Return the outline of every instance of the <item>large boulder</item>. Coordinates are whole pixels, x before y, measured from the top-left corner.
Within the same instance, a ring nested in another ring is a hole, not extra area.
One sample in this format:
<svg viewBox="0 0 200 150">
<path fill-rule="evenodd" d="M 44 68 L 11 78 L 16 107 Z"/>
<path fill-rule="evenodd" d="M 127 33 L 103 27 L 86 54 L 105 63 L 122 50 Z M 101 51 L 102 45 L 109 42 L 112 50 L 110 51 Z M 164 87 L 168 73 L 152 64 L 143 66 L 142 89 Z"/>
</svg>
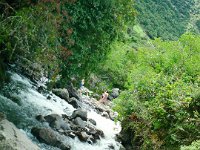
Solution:
<svg viewBox="0 0 200 150">
<path fill-rule="evenodd" d="M 68 83 L 67 89 L 69 93 L 70 98 L 73 97 L 74 97 L 78 100 L 79 100 L 81 99 L 80 95 L 76 89 L 74 87 L 72 83 L 70 83 L 69 85 Z"/>
<path fill-rule="evenodd" d="M 72 113 L 71 118 L 73 118 L 80 117 L 82 120 L 87 121 L 87 111 L 86 111 L 82 109 L 78 109 L 76 110 Z"/>
<path fill-rule="evenodd" d="M 45 116 L 39 115 L 37 115 L 36 118 L 39 122 L 45 122 L 46 121 L 44 117 Z"/>
<path fill-rule="evenodd" d="M 57 120 L 53 121 L 50 125 L 51 127 L 58 130 L 62 129 L 63 130 L 71 130 L 70 125 L 69 127 L 69 123 L 68 125 L 65 121 L 61 120 Z"/>
<path fill-rule="evenodd" d="M 59 134 L 52 130 L 48 128 L 39 128 L 36 127 L 32 128 L 31 132 L 39 141 L 52 146 L 60 148 L 62 150 L 70 150 L 70 146 L 67 144 L 62 141 L 64 141 Z"/>
<path fill-rule="evenodd" d="M 15 127 L 15 125 L 7 120 L 6 120 L 4 115 L 0 113 L 0 150 L 40 150 L 40 149 L 36 144 L 32 143 L 32 142 L 25 134 Z"/>
<path fill-rule="evenodd" d="M 54 128 L 54 129 L 58 130 L 62 129 L 63 130 L 71 130 L 71 129 L 68 123 L 64 121 L 62 117 L 56 114 L 51 114 L 49 115 L 48 115 L 44 117 L 47 122 L 49 123 L 50 127 Z"/>
<path fill-rule="evenodd" d="M 59 97 L 67 101 L 68 103 L 69 99 L 69 93 L 67 89 L 53 89 L 52 92 Z"/>
<path fill-rule="evenodd" d="M 56 120 L 61 120 L 63 118 L 57 114 L 51 114 L 44 117 L 44 118 L 49 124 Z"/>
<path fill-rule="evenodd" d="M 116 98 L 119 96 L 119 88 L 113 88 L 111 93 L 110 94 L 111 97 Z"/>
<path fill-rule="evenodd" d="M 78 127 L 85 128 L 86 127 L 86 123 L 79 117 L 76 117 L 74 120 L 74 124 L 78 126 Z"/>
<path fill-rule="evenodd" d="M 75 108 L 78 108 L 79 106 L 78 101 L 75 97 L 71 97 L 68 102 L 70 104 Z"/>
</svg>

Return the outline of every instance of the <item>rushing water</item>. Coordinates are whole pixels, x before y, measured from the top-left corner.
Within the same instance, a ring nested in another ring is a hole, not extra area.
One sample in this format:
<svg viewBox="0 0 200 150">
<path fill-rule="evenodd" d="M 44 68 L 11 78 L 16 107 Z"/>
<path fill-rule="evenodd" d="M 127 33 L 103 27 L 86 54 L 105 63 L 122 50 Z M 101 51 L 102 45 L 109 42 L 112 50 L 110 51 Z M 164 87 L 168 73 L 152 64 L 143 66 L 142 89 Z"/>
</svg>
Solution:
<svg viewBox="0 0 200 150">
<path fill-rule="evenodd" d="M 11 78 L 10 83 L 3 87 L 0 93 L 0 111 L 4 112 L 7 116 L 8 120 L 12 122 L 25 133 L 44 150 L 58 150 L 58 148 L 53 147 L 40 143 L 34 138 L 30 132 L 31 128 L 35 126 L 46 126 L 38 122 L 35 118 L 36 115 L 43 115 L 43 116 L 54 113 L 59 115 L 64 114 L 71 115 L 75 108 L 69 104 L 65 101 L 60 98 L 49 92 L 45 94 L 41 94 L 36 90 L 38 86 L 43 83 L 34 83 L 25 77 L 15 73 L 10 72 Z M 65 138 L 71 146 L 73 150 L 104 150 L 109 149 L 108 146 L 113 145 L 115 150 L 119 150 L 120 144 L 114 140 L 115 136 L 120 130 L 120 125 L 116 124 L 112 121 L 101 116 L 91 109 L 88 112 L 88 118 L 91 118 L 95 120 L 97 124 L 96 127 L 104 132 L 106 138 L 103 138 L 96 143 L 92 145 L 86 143 L 80 142 L 78 138 L 72 139 L 66 136 Z M 50 94 L 52 98 L 48 101 L 47 96 Z"/>
</svg>

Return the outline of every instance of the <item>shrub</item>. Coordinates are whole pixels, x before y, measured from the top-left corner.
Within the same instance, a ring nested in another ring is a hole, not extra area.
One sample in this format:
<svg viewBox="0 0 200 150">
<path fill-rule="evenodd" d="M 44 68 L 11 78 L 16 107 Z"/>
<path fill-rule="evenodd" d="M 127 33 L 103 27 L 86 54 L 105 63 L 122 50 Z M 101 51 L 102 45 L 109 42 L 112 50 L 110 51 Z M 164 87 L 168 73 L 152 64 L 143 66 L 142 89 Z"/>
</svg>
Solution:
<svg viewBox="0 0 200 150">
<path fill-rule="evenodd" d="M 148 147 L 153 149 L 172 148 L 171 145 L 176 148 L 183 144 L 188 144 L 195 140 L 200 136 L 199 119 L 200 115 L 198 110 L 199 108 L 199 99 L 200 71 L 199 64 L 200 57 L 199 53 L 200 47 L 200 37 L 189 34 L 185 34 L 177 41 L 163 41 L 157 38 L 153 43 L 153 48 L 146 48 L 144 47 L 139 49 L 136 54 L 136 62 L 132 64 L 130 73 L 129 73 L 126 85 L 128 90 L 123 92 L 119 98 L 115 100 L 115 105 L 114 109 L 119 112 L 119 119 L 124 120 L 128 118 L 137 118 L 125 123 L 131 125 L 131 129 L 134 129 L 134 133 L 132 139 L 138 139 L 135 137 L 143 137 L 143 142 L 142 147 L 144 149 Z"/>
</svg>

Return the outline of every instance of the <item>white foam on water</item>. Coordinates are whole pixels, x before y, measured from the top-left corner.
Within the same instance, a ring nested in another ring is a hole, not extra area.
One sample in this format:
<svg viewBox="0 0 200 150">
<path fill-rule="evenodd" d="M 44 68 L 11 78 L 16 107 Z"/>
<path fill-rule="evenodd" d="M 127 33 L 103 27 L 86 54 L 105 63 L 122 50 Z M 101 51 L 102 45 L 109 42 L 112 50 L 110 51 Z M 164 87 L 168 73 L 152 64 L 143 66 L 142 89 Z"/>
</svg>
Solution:
<svg viewBox="0 0 200 150">
<path fill-rule="evenodd" d="M 74 110 L 75 110 L 74 107 L 69 104 L 64 100 L 58 97 L 51 93 L 52 97 L 49 101 L 44 95 L 43 95 L 36 90 L 32 88 L 33 86 L 32 82 L 28 79 L 15 73 L 11 73 L 11 77 L 14 82 L 19 82 L 27 86 L 27 90 L 21 90 L 18 96 L 22 99 L 23 105 L 31 105 L 36 108 L 39 108 L 41 114 L 44 115 L 55 113 L 56 114 L 64 114 L 71 115 Z M 92 145 L 88 143 L 80 142 L 78 138 L 72 139 L 68 137 L 66 137 L 66 139 L 71 146 L 73 150 L 104 150 L 109 149 L 109 145 L 113 145 L 115 150 L 119 150 L 119 143 L 114 140 L 115 136 L 121 129 L 120 124 L 115 122 L 100 115 L 93 111 L 89 111 L 88 114 L 88 118 L 94 119 L 97 123 L 96 127 L 104 132 L 105 138 L 101 138 L 103 139 L 97 141 L 97 143 L 93 144 Z M 45 150 L 45 148 L 41 148 L 43 149 Z M 31 133 L 26 133 L 29 134 Z"/>
<path fill-rule="evenodd" d="M 31 87 L 32 85 L 31 81 L 28 79 L 15 73 L 9 72 L 11 75 L 12 73 L 11 78 L 12 80 L 18 82 L 25 84 L 27 87 Z"/>
</svg>

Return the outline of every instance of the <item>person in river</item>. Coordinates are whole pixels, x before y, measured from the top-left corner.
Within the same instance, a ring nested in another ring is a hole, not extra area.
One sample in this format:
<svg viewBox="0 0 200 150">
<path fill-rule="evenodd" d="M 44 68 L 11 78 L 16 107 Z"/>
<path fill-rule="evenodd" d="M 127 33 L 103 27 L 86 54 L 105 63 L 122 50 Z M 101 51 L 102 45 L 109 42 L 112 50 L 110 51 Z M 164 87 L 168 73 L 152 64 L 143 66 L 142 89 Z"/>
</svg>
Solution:
<svg viewBox="0 0 200 150">
<path fill-rule="evenodd" d="M 83 78 L 80 83 L 80 90 L 83 86 L 84 88 L 85 81 Z"/>
<path fill-rule="evenodd" d="M 98 101 L 101 103 L 106 104 L 108 96 L 109 95 L 107 91 L 105 91 L 102 95 L 101 99 Z"/>
<path fill-rule="evenodd" d="M 88 89 L 84 87 L 85 81 L 83 78 L 80 83 L 80 87 L 79 91 L 82 96 L 83 92 L 84 94 L 85 92 L 88 97 Z"/>
</svg>

